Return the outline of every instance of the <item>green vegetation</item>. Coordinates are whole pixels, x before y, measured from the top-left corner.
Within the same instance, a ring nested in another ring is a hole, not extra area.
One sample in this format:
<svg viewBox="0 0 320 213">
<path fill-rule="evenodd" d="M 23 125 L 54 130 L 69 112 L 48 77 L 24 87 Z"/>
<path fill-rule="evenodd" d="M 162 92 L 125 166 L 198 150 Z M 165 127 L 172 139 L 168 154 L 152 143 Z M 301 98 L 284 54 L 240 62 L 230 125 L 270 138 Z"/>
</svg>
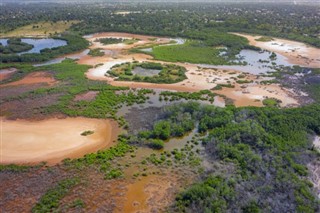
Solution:
<svg viewBox="0 0 320 213">
<path fill-rule="evenodd" d="M 276 53 L 272 52 L 270 56 L 269 55 L 270 60 L 276 60 L 277 56 Z"/>
<path fill-rule="evenodd" d="M 97 49 L 90 49 L 90 50 L 88 54 L 89 55 L 94 56 L 92 57 L 104 56 L 105 55 L 103 51 L 102 52 L 100 48 L 95 48 Z"/>
<path fill-rule="evenodd" d="M 94 131 L 88 130 L 81 133 L 82 136 L 86 136 L 90 135 L 94 133 Z"/>
<path fill-rule="evenodd" d="M 20 55 L 14 54 L 1 54 L 0 52 L 0 62 L 4 63 L 21 62 L 28 62 L 30 63 L 46 61 L 50 59 L 54 58 L 60 55 L 66 54 L 78 51 L 85 49 L 89 46 L 89 42 L 85 39 L 78 35 L 72 34 L 64 34 L 61 36 L 56 36 L 51 38 L 64 40 L 67 42 L 67 46 L 62 46 L 50 49 L 45 49 L 41 50 L 41 53 L 29 53 Z"/>
<path fill-rule="evenodd" d="M 135 81 L 139 82 L 162 83 L 174 83 L 179 82 L 187 78 L 185 74 L 186 70 L 185 68 L 177 65 L 171 64 L 164 64 L 149 62 L 145 62 L 141 63 L 137 62 L 131 63 L 125 63 L 118 65 L 113 66 L 108 72 L 107 74 L 118 78 L 115 80 L 124 81 Z M 133 73 L 136 68 L 142 68 L 143 73 L 138 73 L 134 75 Z M 150 73 L 154 73 L 154 75 L 150 75 Z"/>
<path fill-rule="evenodd" d="M 180 99 L 189 100 L 201 100 L 205 101 L 214 102 L 214 100 L 215 94 L 208 90 L 202 90 L 198 92 L 191 92 L 193 93 L 187 92 L 176 92 L 164 91 L 160 93 L 160 100 L 164 100 L 167 101 L 167 100 L 171 101 L 182 100 Z"/>
<path fill-rule="evenodd" d="M 3 67 L 16 67 L 20 70 L 12 77 L 17 80 L 23 77 L 28 73 L 40 70 L 49 70 L 57 80 L 64 82 L 64 85 L 59 85 L 49 88 L 40 88 L 20 95 L 16 97 L 10 97 L 2 101 L 19 100 L 29 97 L 33 98 L 56 94 L 59 95 L 59 101 L 50 106 L 38 108 L 35 113 L 45 114 L 60 113 L 70 116 L 81 116 L 95 118 L 112 118 L 118 120 L 122 125 L 121 118 L 116 117 L 116 113 L 122 105 L 132 105 L 135 103 L 144 103 L 147 99 L 146 94 L 151 94 L 153 90 L 143 89 L 133 91 L 123 92 L 129 88 L 123 87 L 116 87 L 108 85 L 103 82 L 89 80 L 85 77 L 84 73 L 91 67 L 87 65 L 81 65 L 70 59 L 63 60 L 63 62 L 46 66 L 34 67 L 27 65 L 3 64 Z M 99 93 L 93 101 L 73 101 L 76 95 L 84 93 L 90 91 L 99 91 Z"/>
<path fill-rule="evenodd" d="M 235 182 L 224 177 L 218 176 L 209 176 L 205 181 L 194 185 L 186 191 L 179 194 L 176 200 L 176 204 L 179 210 L 183 212 L 187 208 L 185 207 L 192 209 L 195 204 L 199 207 L 198 212 L 227 212 L 228 202 L 232 201 L 235 197 L 235 192 L 234 188 Z"/>
<path fill-rule="evenodd" d="M 33 48 L 33 45 L 23 42 L 22 42 L 20 38 L 10 38 L 12 39 L 8 39 L 7 44 L 8 45 L 4 46 L 0 43 L 0 54 L 7 54 L 18 53 L 22 52 L 27 51 Z"/>
<path fill-rule="evenodd" d="M 31 169 L 37 169 L 42 167 L 45 166 L 46 162 L 42 162 L 42 163 L 37 164 L 39 165 L 31 166 L 20 165 L 12 164 L 4 165 L 0 165 L 0 172 L 25 172 L 30 170 Z"/>
<path fill-rule="evenodd" d="M 59 206 L 59 202 L 73 187 L 79 183 L 79 179 L 77 178 L 72 178 L 70 179 L 66 179 L 59 182 L 54 188 L 50 189 L 42 196 L 37 204 L 32 208 L 32 212 L 38 213 L 45 212 L 53 212 L 57 211 Z"/>
<path fill-rule="evenodd" d="M 154 140 L 150 140 L 150 142 L 148 144 L 149 147 L 155 149 L 159 149 L 157 150 L 163 149 L 164 145 L 164 142 L 162 140 L 158 139 L 152 139 Z"/>
<path fill-rule="evenodd" d="M 213 88 L 211 89 L 214 90 L 222 90 L 224 86 L 225 87 L 230 88 L 234 88 L 235 86 L 231 84 L 218 84 Z M 239 81 L 241 81 L 240 79 Z"/>
<path fill-rule="evenodd" d="M 52 21 L 46 21 L 34 22 L 31 24 L 27 23 L 27 25 L 16 28 L 14 29 L 8 29 L 8 31 L 2 31 L 0 34 L 1 37 L 24 37 L 29 36 L 27 37 L 50 36 L 65 32 L 68 29 L 74 24 L 80 23 L 78 22 L 80 21 L 72 20 L 67 20 L 65 21 L 56 21 L 50 22 Z M 22 22 L 19 23 L 23 25 L 23 22 L 21 23 Z M 34 19 L 30 19 L 28 21 L 32 20 Z"/>
<path fill-rule="evenodd" d="M 225 168 L 235 168 L 228 171 L 229 176 L 220 178 L 220 173 L 216 170 L 201 182 L 196 184 L 178 196 L 175 211 L 194 211 L 207 212 L 250 209 L 267 210 L 282 209 L 285 204 L 287 210 L 292 211 L 299 209 L 303 212 L 318 212 L 319 204 L 312 190 L 312 184 L 304 179 L 308 172 L 305 165 L 319 155 L 312 148 L 312 143 L 308 138 L 308 133 L 320 134 L 320 108 L 318 104 L 296 109 L 258 108 L 251 107 L 243 108 L 228 107 L 224 108 L 218 108 L 211 106 L 202 106 L 197 103 L 187 103 L 169 107 L 166 111 L 166 117 L 175 116 L 188 113 L 194 122 L 199 120 L 198 131 L 204 133 L 209 131 L 209 135 L 202 140 L 209 158 L 218 163 L 221 159 Z M 221 168 L 221 175 L 225 174 L 225 170 Z M 282 202 L 273 202 L 278 199 Z"/>
<path fill-rule="evenodd" d="M 275 40 L 271 37 L 265 36 L 263 36 L 257 39 L 255 39 L 256 41 L 267 42 Z"/>
<path fill-rule="evenodd" d="M 123 43 L 129 45 L 133 44 L 139 40 L 137 39 L 131 39 L 115 38 L 99 38 L 101 39 L 96 39 L 95 42 L 100 42 L 105 45 L 114 44 Z"/>
<path fill-rule="evenodd" d="M 250 80 L 237 80 L 236 83 L 241 84 L 246 84 L 251 83 L 254 81 Z"/>
<path fill-rule="evenodd" d="M 262 102 L 264 106 L 271 107 L 279 107 L 279 105 L 281 102 L 280 100 L 273 98 L 267 98 L 262 101 Z"/>
<path fill-rule="evenodd" d="M 185 62 L 205 64 L 213 64 L 218 65 L 229 64 L 227 60 L 223 57 L 219 56 L 220 50 L 206 45 L 201 42 L 197 41 L 187 41 L 185 44 L 181 45 L 158 46 L 153 47 L 152 55 L 153 55 L 155 59 L 164 61 L 175 62 Z"/>
</svg>

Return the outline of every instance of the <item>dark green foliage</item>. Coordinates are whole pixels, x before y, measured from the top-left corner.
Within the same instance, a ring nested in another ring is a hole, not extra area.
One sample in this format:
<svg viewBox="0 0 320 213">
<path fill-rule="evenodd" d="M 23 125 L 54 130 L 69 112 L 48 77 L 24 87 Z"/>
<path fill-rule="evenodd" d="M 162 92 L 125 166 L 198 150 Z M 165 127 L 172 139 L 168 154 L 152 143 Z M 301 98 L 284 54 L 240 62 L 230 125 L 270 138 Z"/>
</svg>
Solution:
<svg viewBox="0 0 320 213">
<path fill-rule="evenodd" d="M 149 141 L 148 146 L 153 149 L 157 149 L 159 150 L 163 148 L 164 146 L 164 142 L 161 140 L 157 139 L 153 139 Z"/>
<path fill-rule="evenodd" d="M 231 177 L 235 180 L 234 185 L 234 199 L 225 200 L 224 196 L 215 191 L 210 191 L 205 181 L 189 189 L 178 197 L 177 208 L 191 211 L 197 209 L 208 209 L 211 213 L 215 207 L 208 201 L 214 201 L 216 196 L 220 200 L 222 211 L 238 209 L 247 212 L 258 212 L 262 209 L 269 211 L 276 209 L 281 212 L 285 211 L 314 212 L 319 211 L 319 204 L 312 192 L 311 185 L 301 177 L 308 174 L 306 164 L 318 155 L 312 151 L 312 142 L 307 138 L 308 133 L 320 133 L 320 105 L 312 105 L 298 109 L 246 108 L 236 108 L 230 107 L 223 109 L 217 109 L 211 106 L 204 106 L 194 103 L 188 103 L 167 109 L 173 115 L 188 112 L 199 121 L 198 129 L 202 132 L 209 131 L 209 136 L 203 140 L 207 153 L 212 160 L 222 160 L 226 163 L 236 165 L 236 169 Z M 252 194 L 257 199 L 259 203 L 252 201 Z M 272 202 L 279 199 L 280 203 Z M 224 180 L 228 181 L 230 177 Z"/>
<path fill-rule="evenodd" d="M 90 135 L 94 133 L 94 131 L 88 130 L 81 133 L 82 136 L 86 136 Z"/>
<path fill-rule="evenodd" d="M 219 176 L 209 176 L 204 182 L 196 184 L 192 186 L 187 190 L 181 193 L 176 199 L 177 204 L 177 208 L 183 211 L 187 208 L 191 211 L 196 212 L 226 212 L 228 208 L 228 202 L 232 201 L 235 197 L 234 182 L 223 177 Z"/>
<path fill-rule="evenodd" d="M 198 92 L 191 92 L 193 93 L 187 92 L 176 92 L 164 91 L 160 93 L 161 100 L 162 99 L 172 101 L 184 99 L 187 100 L 207 100 L 205 101 L 213 102 L 214 100 L 215 94 L 208 90 L 202 90 Z"/>
</svg>

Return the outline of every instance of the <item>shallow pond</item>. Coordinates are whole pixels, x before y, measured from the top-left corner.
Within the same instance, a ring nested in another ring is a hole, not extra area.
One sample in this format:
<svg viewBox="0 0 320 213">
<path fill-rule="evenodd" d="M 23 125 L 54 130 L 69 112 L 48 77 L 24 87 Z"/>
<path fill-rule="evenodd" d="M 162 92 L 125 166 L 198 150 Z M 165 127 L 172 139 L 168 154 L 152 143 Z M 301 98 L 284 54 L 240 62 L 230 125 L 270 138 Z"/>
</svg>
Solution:
<svg viewBox="0 0 320 213">
<path fill-rule="evenodd" d="M 178 103 L 185 103 L 193 100 L 187 100 L 183 99 L 174 101 L 171 101 L 159 100 L 160 93 L 163 91 L 170 91 L 171 90 L 164 89 L 154 89 L 152 90 L 156 93 L 148 95 L 149 99 L 143 104 L 135 104 L 131 106 L 123 106 L 118 110 L 117 115 L 119 116 L 123 116 L 130 112 L 131 110 L 138 109 L 144 109 L 150 107 L 162 107 L 167 106 Z M 225 107 L 225 103 L 224 99 L 218 96 L 214 96 L 214 102 L 212 103 L 208 101 L 197 100 L 198 103 L 205 104 L 213 105 L 219 107 Z M 176 91 L 172 90 L 171 91 L 175 92 Z"/>
<path fill-rule="evenodd" d="M 37 67 L 38 66 L 43 66 L 47 65 L 56 64 L 61 62 L 67 58 L 76 60 L 77 59 L 83 58 L 82 57 L 87 55 L 89 53 L 89 49 L 87 49 L 83 51 L 78 53 L 67 55 L 69 56 L 65 56 L 53 59 L 46 62 L 33 65 L 33 66 Z"/>
<path fill-rule="evenodd" d="M 30 53 L 40 53 L 41 50 L 48 48 L 50 49 L 53 48 L 67 45 L 67 42 L 64 40 L 48 38 L 38 39 L 25 38 L 20 40 L 23 40 L 21 41 L 30 44 L 32 44 L 34 47 L 30 50 L 23 52 L 19 53 L 21 56 L 21 54 Z M 8 43 L 8 39 L 0 39 L 0 43 L 2 43 L 5 47 Z"/>
<path fill-rule="evenodd" d="M 200 67 L 209 68 L 228 69 L 232 69 L 257 75 L 263 73 L 271 72 L 275 71 L 274 66 L 292 66 L 296 64 L 288 63 L 287 58 L 279 54 L 276 54 L 276 58 L 272 61 L 270 58 L 271 53 L 266 51 L 261 52 L 250 50 L 242 50 L 236 57 L 239 59 L 235 62 L 245 62 L 248 64 L 246 65 L 224 65 L 220 66 L 205 64 L 199 64 Z"/>
<path fill-rule="evenodd" d="M 136 67 L 132 70 L 132 72 L 134 75 L 145 76 L 151 77 L 157 75 L 161 72 L 161 70 L 151 69 L 146 69 L 138 66 Z"/>
</svg>

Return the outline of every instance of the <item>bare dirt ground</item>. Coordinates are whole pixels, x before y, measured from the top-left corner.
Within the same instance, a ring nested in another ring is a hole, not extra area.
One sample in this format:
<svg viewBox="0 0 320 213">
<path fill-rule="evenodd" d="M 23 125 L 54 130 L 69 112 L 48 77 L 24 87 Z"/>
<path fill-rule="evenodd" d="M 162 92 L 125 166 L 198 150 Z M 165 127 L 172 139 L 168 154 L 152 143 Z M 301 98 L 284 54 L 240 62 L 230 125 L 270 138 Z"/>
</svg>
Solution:
<svg viewBox="0 0 320 213">
<path fill-rule="evenodd" d="M 275 52 L 287 57 L 289 62 L 303 66 L 314 68 L 320 68 L 320 49 L 305 44 L 300 42 L 292 41 L 284 39 L 275 38 L 271 41 L 265 42 L 259 41 L 255 41 L 262 36 L 255 36 L 246 34 L 236 33 L 233 34 L 237 35 L 244 37 L 248 39 L 250 44 L 254 46 L 260 47 L 260 48 Z"/>
<path fill-rule="evenodd" d="M 1 164 L 20 163 L 38 163 L 44 161 L 48 162 L 50 164 L 55 164 L 66 158 L 74 158 L 83 156 L 84 154 L 94 152 L 98 150 L 112 145 L 118 134 L 119 130 L 116 123 L 110 120 L 105 120 L 82 118 L 49 119 L 41 121 L 34 121 L 18 120 L 14 121 L 1 118 L 1 128 L 2 134 L 0 160 Z M 82 136 L 81 133 L 88 130 L 93 131 L 93 134 L 86 136 Z"/>
<path fill-rule="evenodd" d="M 20 80 L 15 81 L 5 84 L 0 85 L 0 88 L 11 86 L 17 86 L 31 84 L 37 84 L 42 83 L 47 85 L 50 86 L 54 85 L 57 82 L 50 73 L 46 72 L 34 72 L 27 75 L 23 78 Z"/>
<path fill-rule="evenodd" d="M 6 80 L 7 79 L 11 77 L 17 70 L 16 68 L 9 68 L 7 69 L 1 69 L 0 72 L 0 81 Z"/>
<path fill-rule="evenodd" d="M 91 101 L 95 99 L 99 92 L 95 91 L 91 91 L 81 94 L 76 95 L 74 101 Z"/>
<path fill-rule="evenodd" d="M 16 212 L 31 212 L 32 208 L 35 204 L 46 191 L 54 186 L 58 181 L 63 179 L 67 177 L 68 173 L 61 169 L 54 167 L 49 170 L 44 168 L 40 169 L 33 169 L 29 172 L 24 173 L 6 172 L 0 172 L 0 180 L 1 184 L 0 189 L 0 206 L 1 212 L 5 213 Z"/>
<path fill-rule="evenodd" d="M 12 120 L 17 119 L 22 119 L 41 120 L 52 117 L 52 115 L 47 115 L 46 113 L 42 113 L 41 108 L 50 106 L 56 103 L 61 95 L 63 94 L 47 94 L 47 95 L 39 97 L 31 98 L 24 98 L 5 102 L 1 104 L 0 105 L 0 115 Z M 33 87 L 27 86 L 29 87 L 25 87 L 19 86 L 17 90 L 18 91 L 13 90 L 14 92 L 23 93 L 23 89 L 25 88 L 31 91 Z M 10 87 L 10 90 L 6 88 L 6 92 L 8 91 L 12 92 Z M 39 88 L 37 84 L 37 88 Z"/>
<path fill-rule="evenodd" d="M 182 63 L 174 63 L 187 69 L 186 71 L 187 80 L 173 84 L 159 84 L 139 82 L 116 81 L 115 78 L 105 75 L 110 68 L 115 65 L 136 60 L 141 61 L 150 61 L 164 63 L 160 61 L 153 60 L 150 55 L 132 53 L 131 55 L 127 50 L 134 47 L 151 43 L 156 44 L 168 43 L 170 40 L 166 38 L 159 38 L 153 41 L 150 41 L 150 36 L 145 36 L 123 33 L 101 33 L 99 34 L 95 34 L 91 37 L 87 39 L 92 42 L 92 46 L 89 48 L 99 48 L 110 51 L 117 51 L 118 54 L 116 58 L 107 56 L 97 57 L 93 57 L 87 56 L 79 59 L 78 63 L 91 65 L 95 67 L 87 71 L 86 75 L 89 79 L 105 81 L 114 86 L 126 86 L 132 88 L 138 88 L 161 89 L 189 92 L 194 92 L 213 88 L 218 84 L 225 84 L 230 83 L 235 85 L 235 89 L 231 88 L 226 88 L 221 91 L 214 91 L 224 95 L 233 100 L 236 106 L 262 106 L 262 100 L 267 97 L 277 98 L 282 101 L 281 106 L 294 106 L 298 105 L 298 101 L 293 97 L 298 95 L 294 94 L 294 92 L 285 90 L 274 84 L 264 86 L 260 86 L 256 83 L 242 84 L 241 85 L 236 83 L 236 77 L 245 73 L 233 70 L 220 69 L 200 68 L 196 64 Z M 128 38 L 137 38 L 141 40 L 131 45 L 120 44 L 114 45 L 103 45 L 99 42 L 95 42 L 95 38 L 101 38 L 103 37 Z M 257 76 L 246 74 L 246 78 L 240 80 L 256 80 Z"/>
</svg>

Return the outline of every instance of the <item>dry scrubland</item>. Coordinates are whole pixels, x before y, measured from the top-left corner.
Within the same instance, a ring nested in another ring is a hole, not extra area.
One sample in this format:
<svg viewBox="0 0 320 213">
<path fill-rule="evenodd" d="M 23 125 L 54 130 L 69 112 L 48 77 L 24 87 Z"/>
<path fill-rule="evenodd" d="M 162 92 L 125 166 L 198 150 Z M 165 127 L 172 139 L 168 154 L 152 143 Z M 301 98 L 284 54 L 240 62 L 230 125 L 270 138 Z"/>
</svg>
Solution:
<svg viewBox="0 0 320 213">
<path fill-rule="evenodd" d="M 81 21 L 74 20 L 72 21 L 68 21 L 48 22 L 40 22 L 33 24 L 27 25 L 5 33 L 0 33 L 0 37 L 47 37 L 51 35 L 58 34 L 64 32 L 68 29 L 74 24 L 78 23 Z"/>
</svg>

